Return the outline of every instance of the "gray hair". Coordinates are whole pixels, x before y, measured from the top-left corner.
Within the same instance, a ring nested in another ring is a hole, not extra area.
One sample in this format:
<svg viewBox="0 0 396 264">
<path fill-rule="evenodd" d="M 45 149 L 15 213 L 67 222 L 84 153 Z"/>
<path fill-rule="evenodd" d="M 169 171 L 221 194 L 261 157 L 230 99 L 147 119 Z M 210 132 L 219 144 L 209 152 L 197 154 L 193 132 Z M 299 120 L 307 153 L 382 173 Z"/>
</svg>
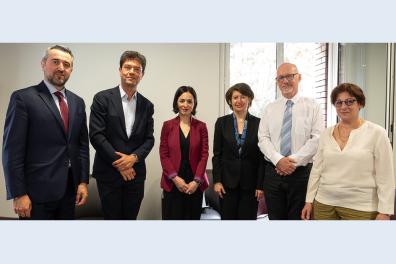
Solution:
<svg viewBox="0 0 396 264">
<path fill-rule="evenodd" d="M 74 57 L 71 50 L 68 47 L 60 45 L 53 45 L 55 46 L 48 47 L 42 59 L 42 61 L 46 61 L 48 59 L 49 53 L 52 50 L 59 50 L 63 52 L 68 53 L 72 58 L 73 60 L 74 58 Z"/>
</svg>

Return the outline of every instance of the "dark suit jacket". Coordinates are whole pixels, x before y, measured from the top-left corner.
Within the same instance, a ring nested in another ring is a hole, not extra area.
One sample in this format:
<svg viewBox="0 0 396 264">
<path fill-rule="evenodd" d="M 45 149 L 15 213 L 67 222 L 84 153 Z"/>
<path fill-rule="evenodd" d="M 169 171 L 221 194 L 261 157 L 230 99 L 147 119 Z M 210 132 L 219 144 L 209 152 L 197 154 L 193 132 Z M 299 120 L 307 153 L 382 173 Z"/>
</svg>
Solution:
<svg viewBox="0 0 396 264">
<path fill-rule="evenodd" d="M 264 167 L 265 163 L 264 157 L 258 146 L 258 139 L 257 135 L 260 119 L 254 116 L 248 114 L 247 118 L 248 124 L 245 142 L 242 148 L 241 158 L 239 156 L 237 143 L 235 138 L 233 114 L 218 118 L 215 125 L 214 142 L 214 155 L 212 160 L 213 166 L 213 175 L 214 183 L 221 182 L 225 188 L 237 188 L 238 186 L 243 189 L 256 189 L 263 190 Z"/>
<path fill-rule="evenodd" d="M 168 178 L 171 176 L 178 175 L 181 162 L 180 135 L 180 117 L 175 118 L 164 122 L 161 133 L 161 139 L 159 151 L 161 163 L 163 170 L 161 181 L 161 187 L 166 191 L 171 192 L 173 185 L 173 181 Z M 208 182 L 206 174 L 206 168 L 208 156 L 208 133 L 206 124 L 192 117 L 190 128 L 190 135 L 189 156 L 190 164 L 194 177 L 201 181 L 200 189 L 203 191 L 208 187 Z"/>
<path fill-rule="evenodd" d="M 93 169 L 93 176 L 99 180 L 103 181 L 112 182 L 116 181 L 121 182 L 123 180 L 119 172 L 111 164 L 120 157 L 114 153 L 117 151 L 127 154 L 136 154 L 139 160 L 134 166 L 136 174 L 134 181 L 144 181 L 146 177 L 146 172 L 145 159 L 154 145 L 153 127 L 154 123 L 153 118 L 154 108 L 152 103 L 138 92 L 137 99 L 135 120 L 130 137 L 127 137 L 125 121 L 119 87 L 117 87 L 102 91 L 96 94 L 93 100 L 90 117 L 89 132 L 90 141 L 96 151 Z"/>
<path fill-rule="evenodd" d="M 67 102 L 69 110 L 69 130 L 66 136 L 60 113 L 45 83 L 41 82 L 40 84 L 16 91 L 12 94 L 7 112 L 3 140 L 3 163 L 7 192 L 7 200 L 23 195 L 27 193 L 33 202 L 46 202 L 58 200 L 63 196 L 66 189 L 69 172 L 68 165 L 70 160 L 75 187 L 82 182 L 88 183 L 89 169 L 89 151 L 88 134 L 86 120 L 85 105 L 83 99 L 68 90 L 66 92 Z"/>
</svg>

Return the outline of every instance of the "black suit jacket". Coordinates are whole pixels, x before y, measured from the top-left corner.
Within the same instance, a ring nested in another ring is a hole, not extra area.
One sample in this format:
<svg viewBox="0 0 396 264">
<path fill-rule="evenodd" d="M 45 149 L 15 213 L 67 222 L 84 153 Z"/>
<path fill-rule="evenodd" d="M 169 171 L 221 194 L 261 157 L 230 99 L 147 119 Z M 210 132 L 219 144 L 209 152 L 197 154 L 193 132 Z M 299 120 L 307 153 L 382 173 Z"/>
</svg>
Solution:
<svg viewBox="0 0 396 264">
<path fill-rule="evenodd" d="M 246 137 L 240 157 L 238 150 L 237 142 L 235 138 L 234 121 L 232 114 L 218 118 L 215 125 L 214 142 L 214 155 L 212 160 L 213 168 L 213 175 L 214 183 L 220 182 L 225 187 L 229 188 L 256 189 L 263 190 L 263 183 L 265 159 L 258 146 L 258 139 L 257 135 L 260 119 L 254 116 L 248 114 L 247 118 L 248 124 Z"/>
<path fill-rule="evenodd" d="M 93 176 L 99 180 L 108 182 L 115 181 L 123 181 L 122 177 L 118 171 L 111 164 L 120 157 L 114 153 L 117 151 L 127 154 L 136 154 L 139 160 L 134 166 L 136 174 L 134 181 L 145 181 L 146 173 L 145 159 L 151 150 L 154 144 L 153 128 L 154 124 L 153 118 L 154 108 L 152 103 L 138 92 L 137 99 L 135 119 L 131 135 L 128 139 L 126 132 L 126 127 L 119 87 L 117 87 L 102 91 L 95 95 L 91 108 L 89 131 L 89 135 L 91 143 L 96 151 L 93 169 Z"/>
<path fill-rule="evenodd" d="M 88 183 L 89 169 L 89 150 L 88 133 L 86 121 L 85 105 L 83 99 L 68 90 L 66 92 L 67 101 L 69 112 L 69 130 L 66 136 L 60 113 L 53 98 L 44 82 L 40 84 L 16 91 L 12 94 L 7 112 L 3 140 L 3 163 L 7 192 L 7 200 L 23 195 L 27 193 L 33 202 L 46 202 L 58 200 L 63 196 L 66 189 L 69 172 L 69 160 L 75 186 L 82 182 Z"/>
</svg>

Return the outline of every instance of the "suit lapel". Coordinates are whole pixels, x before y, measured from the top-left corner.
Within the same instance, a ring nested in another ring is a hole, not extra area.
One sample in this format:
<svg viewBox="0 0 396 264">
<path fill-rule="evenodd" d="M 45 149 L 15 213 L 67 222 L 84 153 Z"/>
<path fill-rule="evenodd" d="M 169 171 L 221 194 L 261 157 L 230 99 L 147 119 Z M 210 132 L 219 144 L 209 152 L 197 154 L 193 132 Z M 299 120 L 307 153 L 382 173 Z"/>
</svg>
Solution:
<svg viewBox="0 0 396 264">
<path fill-rule="evenodd" d="M 44 82 L 42 81 L 38 86 L 38 94 L 44 102 L 57 121 L 65 136 L 66 136 L 63 122 L 59 111 L 57 107 L 53 98 Z"/>
<path fill-rule="evenodd" d="M 77 107 L 75 97 L 70 93 L 66 90 L 67 102 L 69 113 L 69 123 L 68 128 L 69 126 L 68 133 L 68 140 L 70 140 L 72 132 L 73 132 L 73 123 L 76 117 L 77 111 Z"/>
<path fill-rule="evenodd" d="M 177 158 L 180 162 L 181 158 L 180 143 L 180 120 L 178 116 L 173 120 L 172 125 L 172 129 L 171 131 L 173 140 L 171 141 L 174 142 L 175 142 L 175 146 L 177 147 L 178 151 L 176 154 L 177 154 Z M 180 164 L 177 165 L 180 166 Z"/>
<path fill-rule="evenodd" d="M 226 134 L 228 134 L 231 138 L 232 148 L 234 151 L 235 155 L 239 155 L 238 150 L 237 142 L 235 138 L 235 132 L 234 123 L 234 119 L 232 114 L 228 115 L 225 121 L 225 130 Z"/>
<path fill-rule="evenodd" d="M 192 116 L 191 121 L 189 134 L 190 138 L 189 151 L 189 156 L 191 160 L 192 154 L 192 148 L 195 142 L 197 141 L 198 137 L 197 125 L 197 122 Z"/>
<path fill-rule="evenodd" d="M 131 135 L 135 134 L 137 129 L 137 127 L 139 123 L 142 118 L 141 114 L 142 114 L 143 105 L 142 99 L 140 94 L 136 91 L 136 103 L 135 120 L 132 129 Z"/>
<path fill-rule="evenodd" d="M 122 133 L 126 139 L 128 138 L 126 133 L 126 129 L 125 118 L 122 105 L 121 95 L 119 89 L 120 89 L 119 86 L 117 86 L 110 92 L 112 93 L 111 100 L 114 108 L 120 120 Z"/>
</svg>

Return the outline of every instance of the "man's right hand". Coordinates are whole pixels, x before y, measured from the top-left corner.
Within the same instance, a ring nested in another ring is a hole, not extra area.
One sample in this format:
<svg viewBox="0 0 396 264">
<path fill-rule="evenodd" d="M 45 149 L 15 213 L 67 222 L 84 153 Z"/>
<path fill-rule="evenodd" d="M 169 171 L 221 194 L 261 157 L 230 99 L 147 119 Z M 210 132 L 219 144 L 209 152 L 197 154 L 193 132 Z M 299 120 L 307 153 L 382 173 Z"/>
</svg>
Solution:
<svg viewBox="0 0 396 264">
<path fill-rule="evenodd" d="M 296 168 L 295 162 L 292 158 L 286 157 L 281 158 L 276 165 L 276 172 L 281 175 L 283 176 L 292 174 L 295 170 Z"/>
<path fill-rule="evenodd" d="M 112 163 L 113 167 L 117 168 L 117 170 L 122 171 L 127 169 L 133 167 L 137 160 L 136 155 L 129 155 L 119 152 L 115 152 L 120 158 L 115 161 Z"/>
<path fill-rule="evenodd" d="M 31 201 L 28 195 L 24 195 L 14 198 L 13 204 L 14 208 L 14 212 L 23 218 L 29 218 L 31 217 L 31 213 L 32 205 Z"/>
</svg>

